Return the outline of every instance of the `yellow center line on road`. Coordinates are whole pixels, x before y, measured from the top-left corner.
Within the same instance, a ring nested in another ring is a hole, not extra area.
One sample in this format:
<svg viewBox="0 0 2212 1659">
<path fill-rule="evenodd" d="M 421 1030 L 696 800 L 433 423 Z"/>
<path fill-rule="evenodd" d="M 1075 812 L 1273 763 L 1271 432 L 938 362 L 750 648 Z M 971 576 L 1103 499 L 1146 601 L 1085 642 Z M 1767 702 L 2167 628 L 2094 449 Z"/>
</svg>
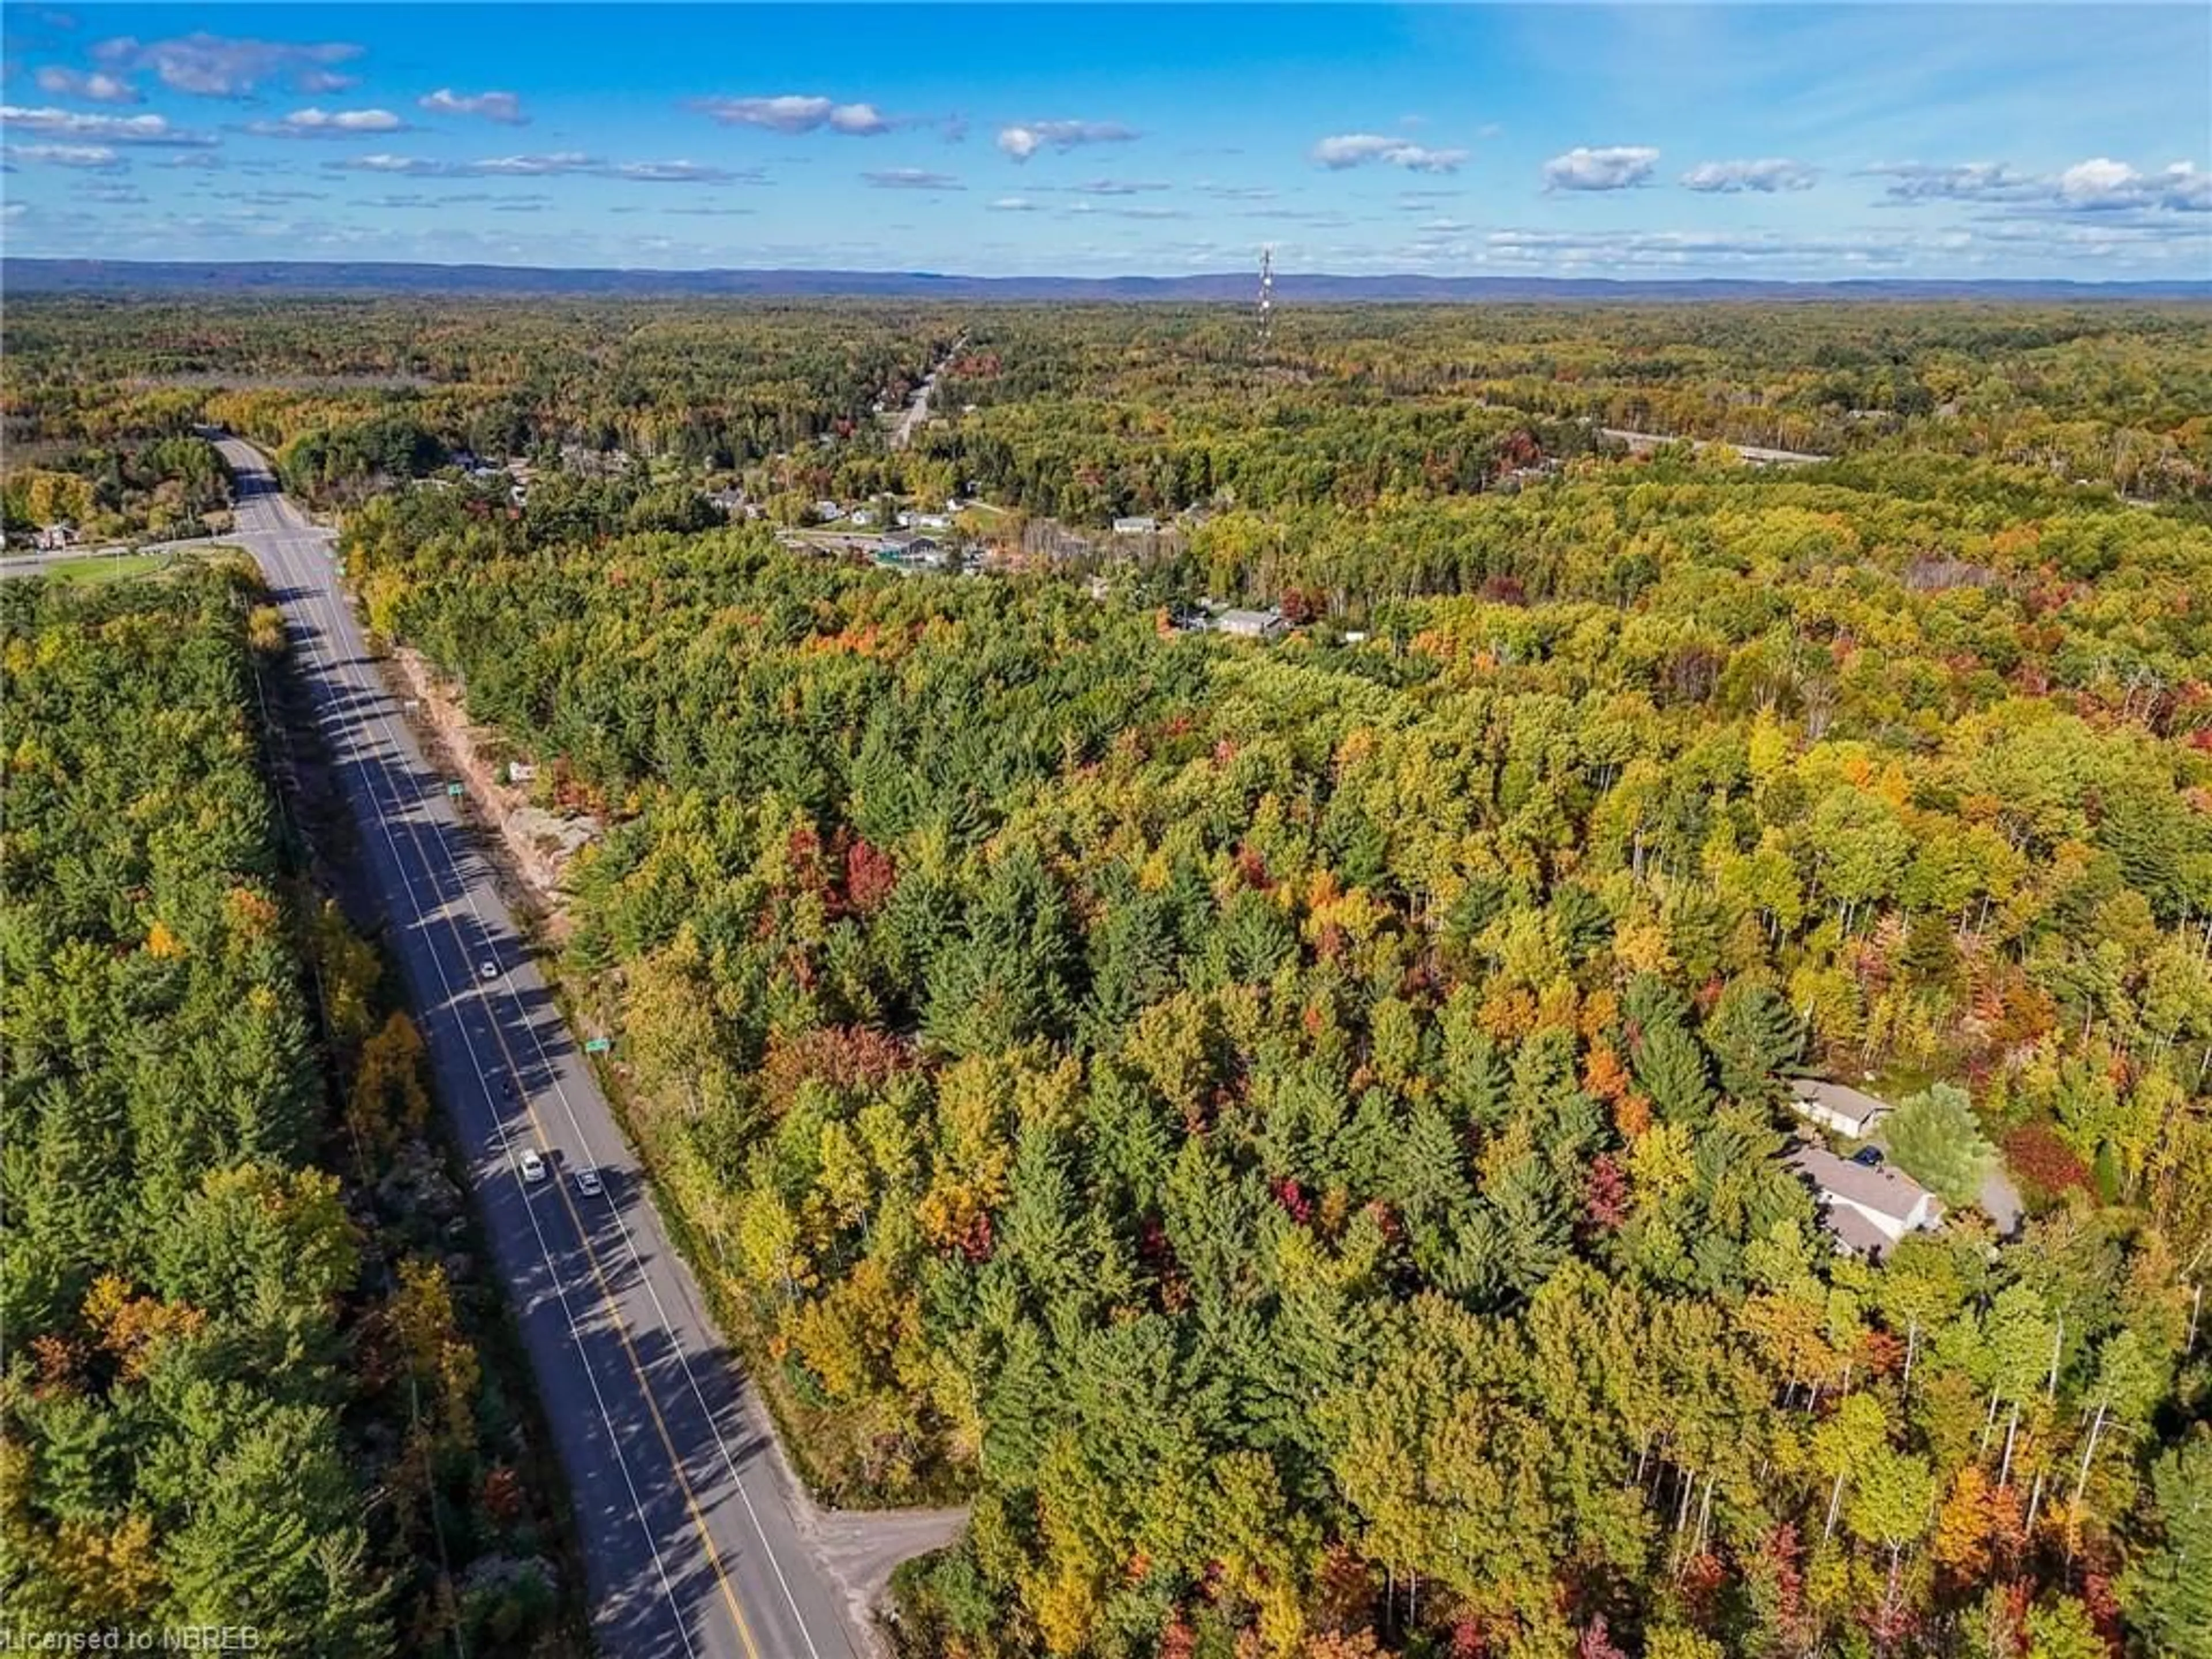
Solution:
<svg viewBox="0 0 2212 1659">
<path fill-rule="evenodd" d="M 760 1658 L 747 1619 L 721 1560 L 693 1489 L 591 1239 L 590 1231 L 556 1169 L 549 1184 L 556 1188 L 578 1234 L 594 1279 L 671 1463 L 671 1467 L 750 1658 Z M 495 1014 L 492 1018 L 492 1030 L 507 1068 L 514 1077 L 525 1109 L 541 1146 L 552 1146 Z M 458 925 L 449 915 L 444 917 L 449 930 L 459 942 Z M 672 1330 L 667 1333 L 672 1345 L 678 1339 Z"/>
<path fill-rule="evenodd" d="M 672 1471 L 750 1659 L 761 1657 L 742 1606 L 716 1546 L 675 1444 L 583 1218 L 565 1186 L 556 1176 L 552 1182 L 574 1227 L 594 1281 L 671 1464 Z M 552 1144 L 495 1012 L 490 1009 L 483 987 L 470 974 L 470 991 L 491 1015 L 491 1030 L 507 1070 L 513 1079 L 540 1146 L 550 1147 Z M 434 866 L 424 854 L 411 815 L 402 815 L 401 824 L 425 873 L 434 875 Z M 465 969 L 471 956 L 450 908 L 441 908 L 441 919 L 458 947 Z M 312 583 L 309 591 L 317 593 L 325 605 L 343 603 Z M 474 1042 L 468 1043 L 471 1063 L 482 1082 L 487 1080 L 477 1060 Z M 388 718 L 379 713 L 369 717 L 381 728 Z M 273 514 L 282 523 L 283 513 L 279 507 Z M 496 1100 L 490 1102 L 495 1115 L 500 1110 Z M 330 630 L 332 645 L 337 643 L 335 630 Z"/>
</svg>

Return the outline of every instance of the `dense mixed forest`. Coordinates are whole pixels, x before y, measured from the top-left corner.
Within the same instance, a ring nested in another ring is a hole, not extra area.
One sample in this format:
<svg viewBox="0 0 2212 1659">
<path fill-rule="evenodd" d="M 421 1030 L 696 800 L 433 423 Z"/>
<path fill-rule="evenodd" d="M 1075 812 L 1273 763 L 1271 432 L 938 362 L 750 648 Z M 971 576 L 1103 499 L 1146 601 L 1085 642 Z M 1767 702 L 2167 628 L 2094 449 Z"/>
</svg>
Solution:
<svg viewBox="0 0 2212 1659">
<path fill-rule="evenodd" d="M 356 303 L 276 312 L 149 307 L 148 331 L 218 417 L 276 447 L 289 480 L 347 512 L 347 566 L 374 628 L 426 653 L 557 801 L 600 812 L 608 830 L 572 867 L 562 975 L 616 1046 L 634 1129 L 812 1480 L 842 1501 L 972 1498 L 967 1537 L 904 1580 L 900 1638 L 914 1653 L 1219 1656 L 1919 1655 L 1996 1659 L 2212 1654 L 2212 324 L 2199 307 L 1370 308 L 1285 317 L 1264 349 L 1234 312 Z M 980 495 L 1018 521 L 1207 509 L 1131 558 L 979 577 L 901 576 L 791 549 L 764 525 L 699 529 L 698 489 L 734 476 L 757 498 Z M 1951 1208 L 1876 1260 L 1840 1252 L 1788 1151 L 1793 1074 L 1853 1080 L 1899 1103 L 1890 1152 Z M 42 422 L 47 376 L 126 372 L 94 342 L 101 307 L 72 301 L 10 318 L 9 420 Z M 632 476 L 541 476 L 524 505 L 488 490 L 385 489 L 463 448 L 556 461 L 562 443 L 634 456 Z M 1266 644 L 1176 626 L 1202 596 L 1279 607 L 1297 631 Z M 896 449 L 873 416 L 949 354 L 937 420 Z M 1626 458 L 1605 426 L 1723 442 Z M 1737 442 L 1834 455 L 1790 471 L 1741 465 Z M 2018 1222 L 1984 1212 L 1991 1176 L 2018 1189 Z"/>
<path fill-rule="evenodd" d="M 1495 486 L 1501 467 L 1601 449 L 1603 427 L 1830 454 L 1978 458 L 2148 499 L 2203 501 L 2212 480 L 2212 353 L 2199 310 L 2187 306 L 1837 305 L 1340 307 L 1285 313 L 1262 353 L 1235 307 L 1018 307 L 379 299 L 183 302 L 31 297 L 11 307 L 0 403 L 15 453 L 169 429 L 182 410 L 222 420 L 277 453 L 288 487 L 337 500 L 434 470 L 459 452 L 489 458 L 555 453 L 564 445 L 741 477 L 757 499 L 981 493 L 1003 507 L 1084 523 L 1222 501 L 1250 507 L 1369 507 L 1392 498 L 1473 494 Z M 897 453 L 882 442 L 881 423 L 940 362 L 939 420 Z"/>
<path fill-rule="evenodd" d="M 302 887 L 267 770 L 276 734 L 258 718 L 284 630 L 250 572 L 231 565 L 93 588 L 31 580 L 0 584 L 0 753 L 6 755 L 8 824 L 0 848 L 0 1040 L 5 1042 L 0 1317 L 8 1335 L 0 1399 L 0 1597 L 11 1632 L 249 1629 L 258 1651 L 308 1656 L 538 1652 L 556 1615 L 544 1504 L 522 1480 L 514 1384 L 479 1350 L 497 1301 L 447 1273 L 467 1217 L 430 1140 L 420 1038 L 396 1004 L 376 951 Z"/>
</svg>

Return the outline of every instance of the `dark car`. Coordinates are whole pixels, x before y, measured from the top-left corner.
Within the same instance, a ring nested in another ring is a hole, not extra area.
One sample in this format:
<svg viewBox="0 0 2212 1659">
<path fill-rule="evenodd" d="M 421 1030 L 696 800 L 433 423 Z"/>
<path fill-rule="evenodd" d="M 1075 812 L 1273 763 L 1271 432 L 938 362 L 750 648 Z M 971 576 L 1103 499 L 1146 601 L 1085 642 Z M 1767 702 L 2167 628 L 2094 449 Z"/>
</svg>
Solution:
<svg viewBox="0 0 2212 1659">
<path fill-rule="evenodd" d="M 1878 1148 L 1869 1146 L 1862 1148 L 1852 1155 L 1851 1162 L 1871 1170 L 1881 1165 L 1884 1163 L 1884 1153 Z"/>
</svg>

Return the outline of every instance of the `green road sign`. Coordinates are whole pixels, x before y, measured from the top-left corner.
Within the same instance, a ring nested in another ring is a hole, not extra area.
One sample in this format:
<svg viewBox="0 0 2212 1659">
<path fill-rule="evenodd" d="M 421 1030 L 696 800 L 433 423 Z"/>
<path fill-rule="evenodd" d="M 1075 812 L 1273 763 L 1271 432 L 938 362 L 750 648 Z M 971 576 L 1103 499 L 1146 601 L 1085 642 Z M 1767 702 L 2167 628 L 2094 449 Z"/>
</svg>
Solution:
<svg viewBox="0 0 2212 1659">
<path fill-rule="evenodd" d="M 601 1036 L 588 1039 L 584 1045 L 585 1051 L 588 1054 L 607 1052 L 611 1048 L 611 1039 Z"/>
<path fill-rule="evenodd" d="M 447 783 L 446 792 L 448 797 L 457 799 L 462 797 L 465 792 L 464 785 L 458 781 Z"/>
</svg>

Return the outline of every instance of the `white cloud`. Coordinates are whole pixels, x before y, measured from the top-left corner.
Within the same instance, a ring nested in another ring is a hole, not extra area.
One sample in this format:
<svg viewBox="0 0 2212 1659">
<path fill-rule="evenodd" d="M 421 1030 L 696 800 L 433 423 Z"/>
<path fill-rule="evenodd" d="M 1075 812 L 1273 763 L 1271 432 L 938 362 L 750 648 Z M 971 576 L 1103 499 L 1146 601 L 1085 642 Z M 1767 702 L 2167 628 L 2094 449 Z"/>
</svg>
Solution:
<svg viewBox="0 0 2212 1659">
<path fill-rule="evenodd" d="M 990 210 L 1002 212 L 1029 212 L 1039 210 L 1040 204 L 1022 197 L 1004 197 L 994 200 L 988 204 Z"/>
<path fill-rule="evenodd" d="M 472 116 L 507 125 L 527 125 L 529 118 L 522 112 L 517 94 L 511 92 L 489 90 L 477 94 L 459 94 L 447 87 L 425 95 L 417 100 L 419 107 L 432 113 Z"/>
<path fill-rule="evenodd" d="M 1908 162 L 1878 166 L 1866 170 L 1869 175 L 1892 179 L 1884 193 L 1893 201 L 1963 200 L 1982 202 L 2005 202 L 2031 199 L 2044 189 L 2033 176 L 2018 172 L 2006 164 L 1982 162 L 1950 165 L 1934 165 Z"/>
<path fill-rule="evenodd" d="M 611 162 L 582 152 L 557 152 L 455 161 L 377 153 L 325 163 L 330 170 L 400 177 L 456 179 L 592 176 L 629 182 L 696 184 L 743 184 L 763 181 L 759 169 L 732 169 L 686 160 Z"/>
<path fill-rule="evenodd" d="M 1132 142 L 1139 135 L 1120 123 L 1070 119 L 1054 119 L 1010 125 L 1000 128 L 995 140 L 998 149 L 1018 162 L 1025 161 L 1042 148 L 1062 153 L 1082 145 Z"/>
<path fill-rule="evenodd" d="M 963 190 L 966 187 L 954 176 L 938 172 L 908 167 L 865 172 L 860 177 L 872 187 L 885 189 L 951 191 Z"/>
<path fill-rule="evenodd" d="M 117 77 L 100 72 L 87 73 L 65 66 L 50 65 L 38 70 L 35 82 L 40 91 L 52 96 L 66 97 L 101 103 L 131 105 L 143 101 L 139 90 Z"/>
<path fill-rule="evenodd" d="M 2080 161 L 2052 176 L 2030 174 L 2002 163 L 1979 162 L 1954 165 L 1892 164 L 1868 169 L 1869 175 L 1890 179 L 1884 194 L 1893 203 L 1918 204 L 1931 201 L 1964 201 L 2029 214 L 2212 213 L 2212 174 L 2184 160 L 2152 173 L 2105 156 Z"/>
<path fill-rule="evenodd" d="M 1643 146 L 1577 147 L 1547 161 L 1542 170 L 1547 191 L 1603 191 L 1638 186 L 1648 181 L 1660 153 L 1656 148 Z"/>
<path fill-rule="evenodd" d="M 33 108 L 0 105 L 0 126 L 46 135 L 114 143 L 171 147 L 206 147 L 216 142 L 211 135 L 173 128 L 164 117 L 150 114 L 130 116 L 81 113 L 49 107 Z"/>
<path fill-rule="evenodd" d="M 696 100 L 693 106 L 725 126 L 751 126 L 788 134 L 810 132 L 823 128 L 848 136 L 876 136 L 890 131 L 892 124 L 867 102 L 839 103 L 822 95 L 783 94 L 766 97 L 713 98 Z"/>
<path fill-rule="evenodd" d="M 546 176 L 599 171 L 604 164 L 580 152 L 559 152 L 548 155 L 518 155 L 453 164 L 466 176 Z"/>
<path fill-rule="evenodd" d="M 757 170 L 738 171 L 685 160 L 662 161 L 646 161 L 614 164 L 605 169 L 606 176 L 632 181 L 665 183 L 730 183 L 759 179 Z"/>
<path fill-rule="evenodd" d="M 197 32 L 191 35 L 148 43 L 126 36 L 100 42 L 92 49 L 94 60 L 109 68 L 151 70 L 170 89 L 203 96 L 240 97 L 251 93 L 265 82 L 285 77 L 304 94 L 326 93 L 352 83 L 349 78 L 331 73 L 331 66 L 358 58 L 364 48 L 349 43 L 276 43 Z"/>
<path fill-rule="evenodd" d="M 1783 158 L 1701 162 L 1682 176 L 1681 184 L 1692 191 L 1710 193 L 1798 191 L 1812 188 L 1818 179 L 1818 170 L 1804 163 Z"/>
<path fill-rule="evenodd" d="M 105 145 L 39 143 L 6 146 L 4 153 L 9 162 L 21 162 L 92 170 L 113 170 L 124 165 L 116 150 Z"/>
<path fill-rule="evenodd" d="M 278 121 L 259 121 L 248 124 L 243 130 L 256 137 L 300 138 L 337 138 L 379 136 L 409 131 L 409 125 L 395 112 L 380 108 L 335 111 L 310 107 L 293 112 Z"/>
<path fill-rule="evenodd" d="M 1467 160 L 1468 151 L 1455 149 L 1432 149 L 1388 136 L 1360 133 L 1325 137 L 1312 148 L 1311 160 L 1330 170 L 1344 170 L 1378 162 L 1421 173 L 1443 173 L 1455 172 Z"/>
<path fill-rule="evenodd" d="M 1173 186 L 1164 181 L 1098 179 L 1067 186 L 1067 190 L 1082 195 L 1117 197 L 1168 191 Z"/>
<path fill-rule="evenodd" d="M 834 106 L 830 112 L 827 124 L 833 131 L 849 136 L 872 136 L 888 131 L 891 124 L 869 102 L 855 102 Z"/>
<path fill-rule="evenodd" d="M 2059 173 L 2055 184 L 2059 198 L 2068 208 L 2092 211 L 2116 209 L 2148 209 L 2188 212 L 2212 211 L 2212 172 L 2199 171 L 2191 161 L 2176 161 L 2158 173 L 2144 174 L 2130 166 L 2106 158 L 2097 158 L 2075 164 Z"/>
</svg>

